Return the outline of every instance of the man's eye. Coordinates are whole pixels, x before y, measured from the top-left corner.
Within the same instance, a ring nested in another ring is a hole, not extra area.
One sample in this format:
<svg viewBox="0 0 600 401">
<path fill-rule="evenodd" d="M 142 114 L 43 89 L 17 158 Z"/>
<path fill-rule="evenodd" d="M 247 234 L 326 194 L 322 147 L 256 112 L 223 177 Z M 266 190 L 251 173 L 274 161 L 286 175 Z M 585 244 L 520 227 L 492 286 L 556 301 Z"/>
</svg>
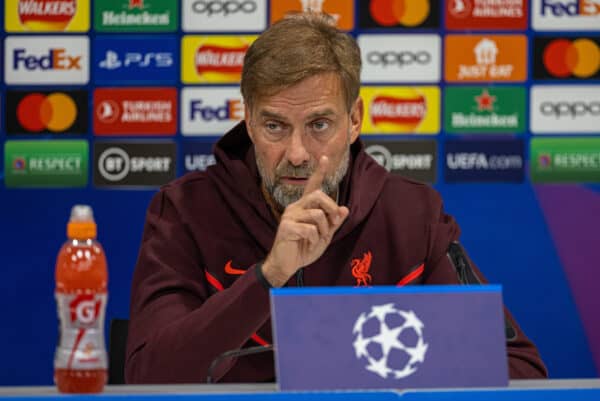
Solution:
<svg viewBox="0 0 600 401">
<path fill-rule="evenodd" d="M 325 131 L 330 127 L 330 123 L 328 121 L 324 120 L 320 120 L 312 123 L 312 129 L 316 132 L 321 132 Z"/>
<path fill-rule="evenodd" d="M 283 128 L 282 124 L 275 122 L 266 122 L 264 125 L 267 131 L 274 133 L 281 132 Z"/>
</svg>

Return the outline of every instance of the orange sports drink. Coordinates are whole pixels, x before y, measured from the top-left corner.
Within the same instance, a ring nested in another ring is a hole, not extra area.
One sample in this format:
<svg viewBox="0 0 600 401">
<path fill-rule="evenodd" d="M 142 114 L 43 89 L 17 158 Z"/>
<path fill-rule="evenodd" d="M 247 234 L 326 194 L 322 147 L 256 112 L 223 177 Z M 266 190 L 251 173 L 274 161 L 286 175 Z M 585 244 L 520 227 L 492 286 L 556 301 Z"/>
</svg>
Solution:
<svg viewBox="0 0 600 401">
<path fill-rule="evenodd" d="M 63 244 L 57 256 L 55 276 L 56 282 L 55 295 L 60 326 L 59 338 L 54 360 L 54 379 L 59 391 L 65 393 L 97 393 L 102 391 L 107 379 L 107 357 L 104 339 L 104 321 L 107 298 L 107 265 L 104 252 L 100 244 L 96 239 L 97 229 L 91 207 L 84 205 L 74 205 L 67 228 L 68 240 Z"/>
</svg>

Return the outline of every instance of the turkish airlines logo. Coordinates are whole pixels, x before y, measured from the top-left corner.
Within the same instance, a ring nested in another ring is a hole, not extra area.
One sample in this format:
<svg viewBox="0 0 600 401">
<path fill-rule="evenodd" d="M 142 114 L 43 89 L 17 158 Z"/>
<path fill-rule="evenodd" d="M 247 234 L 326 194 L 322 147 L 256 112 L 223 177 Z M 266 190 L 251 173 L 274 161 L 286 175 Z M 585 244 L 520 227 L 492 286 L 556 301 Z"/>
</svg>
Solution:
<svg viewBox="0 0 600 401">
<path fill-rule="evenodd" d="M 448 0 L 446 10 L 446 25 L 448 29 L 473 29 L 500 30 L 519 29 L 524 30 L 527 26 L 527 2 L 524 0 Z"/>
<path fill-rule="evenodd" d="M 536 65 L 534 69 L 535 78 L 542 79 L 591 79 L 600 78 L 600 37 L 568 38 L 552 38 L 540 37 L 535 39 L 535 45 Z"/>
<path fill-rule="evenodd" d="M 96 135 L 138 134 L 143 135 L 174 135 L 176 131 L 177 97 L 176 88 L 99 88 L 95 90 L 94 95 L 95 110 L 94 115 L 94 131 Z"/>
<path fill-rule="evenodd" d="M 87 133 L 87 92 L 82 90 L 64 91 L 38 91 L 34 92 L 13 90 L 8 90 L 6 100 L 6 129 L 9 134 L 50 132 L 48 133 Z"/>
<path fill-rule="evenodd" d="M 75 15 L 77 10 L 77 0 L 65 0 L 61 1 L 51 0 L 18 0 L 18 14 L 21 24 L 32 30 L 37 30 L 39 25 L 49 30 L 64 30 L 71 21 Z"/>
<path fill-rule="evenodd" d="M 425 99 L 422 95 L 414 98 L 398 98 L 387 96 L 380 96 L 376 97 L 371 105 L 370 110 L 371 119 L 373 124 L 388 123 L 415 126 L 421 122 L 427 113 L 427 108 Z"/>
<path fill-rule="evenodd" d="M 210 72 L 232 74 L 241 74 L 243 64 L 244 56 L 249 46 L 247 45 L 235 48 L 224 47 L 213 45 L 204 45 L 199 47 L 196 53 L 196 72 L 200 75 Z"/>
</svg>

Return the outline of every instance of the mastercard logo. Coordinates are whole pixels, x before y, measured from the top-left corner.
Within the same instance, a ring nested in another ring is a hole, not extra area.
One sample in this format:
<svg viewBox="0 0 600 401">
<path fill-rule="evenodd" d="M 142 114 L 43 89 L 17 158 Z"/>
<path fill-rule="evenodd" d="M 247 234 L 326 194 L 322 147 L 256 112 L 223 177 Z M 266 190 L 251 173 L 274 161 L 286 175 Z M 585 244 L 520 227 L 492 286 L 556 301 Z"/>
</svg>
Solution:
<svg viewBox="0 0 600 401">
<path fill-rule="evenodd" d="M 413 27 L 422 24 L 429 15 L 430 11 L 430 4 L 429 0 L 371 0 L 369 7 L 370 15 L 379 25 L 386 26 L 394 26 L 399 24 L 404 26 Z"/>
<path fill-rule="evenodd" d="M 563 39 L 558 39 L 551 42 L 546 46 L 543 52 L 543 63 L 547 71 L 554 76 L 560 78 L 566 78 L 572 75 L 579 78 L 588 78 L 596 74 L 600 69 L 600 48 L 595 41 L 585 38 L 581 38 L 573 40 Z"/>
<path fill-rule="evenodd" d="M 46 95 L 38 93 L 32 93 L 23 98 L 17 107 L 17 117 L 18 121 L 22 127 L 31 132 L 40 132 L 46 130 L 54 132 L 61 132 L 67 130 L 72 126 L 76 119 L 78 110 L 76 104 L 72 98 L 66 94 L 57 92 Z"/>
</svg>

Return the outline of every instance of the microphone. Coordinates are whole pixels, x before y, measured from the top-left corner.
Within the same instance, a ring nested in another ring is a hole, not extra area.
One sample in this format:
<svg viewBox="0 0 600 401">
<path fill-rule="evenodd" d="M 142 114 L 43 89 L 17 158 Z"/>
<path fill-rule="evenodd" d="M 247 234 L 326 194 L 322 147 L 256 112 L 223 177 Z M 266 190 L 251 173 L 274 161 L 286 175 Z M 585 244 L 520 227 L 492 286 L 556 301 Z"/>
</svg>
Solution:
<svg viewBox="0 0 600 401">
<path fill-rule="evenodd" d="M 274 351 L 273 345 L 261 346 L 257 346 L 240 349 L 236 349 L 227 351 L 217 356 L 211 363 L 208 369 L 206 379 L 207 384 L 213 383 L 213 375 L 214 371 L 219 364 L 226 358 L 230 358 L 244 356 L 261 353 L 263 352 Z"/>
</svg>

